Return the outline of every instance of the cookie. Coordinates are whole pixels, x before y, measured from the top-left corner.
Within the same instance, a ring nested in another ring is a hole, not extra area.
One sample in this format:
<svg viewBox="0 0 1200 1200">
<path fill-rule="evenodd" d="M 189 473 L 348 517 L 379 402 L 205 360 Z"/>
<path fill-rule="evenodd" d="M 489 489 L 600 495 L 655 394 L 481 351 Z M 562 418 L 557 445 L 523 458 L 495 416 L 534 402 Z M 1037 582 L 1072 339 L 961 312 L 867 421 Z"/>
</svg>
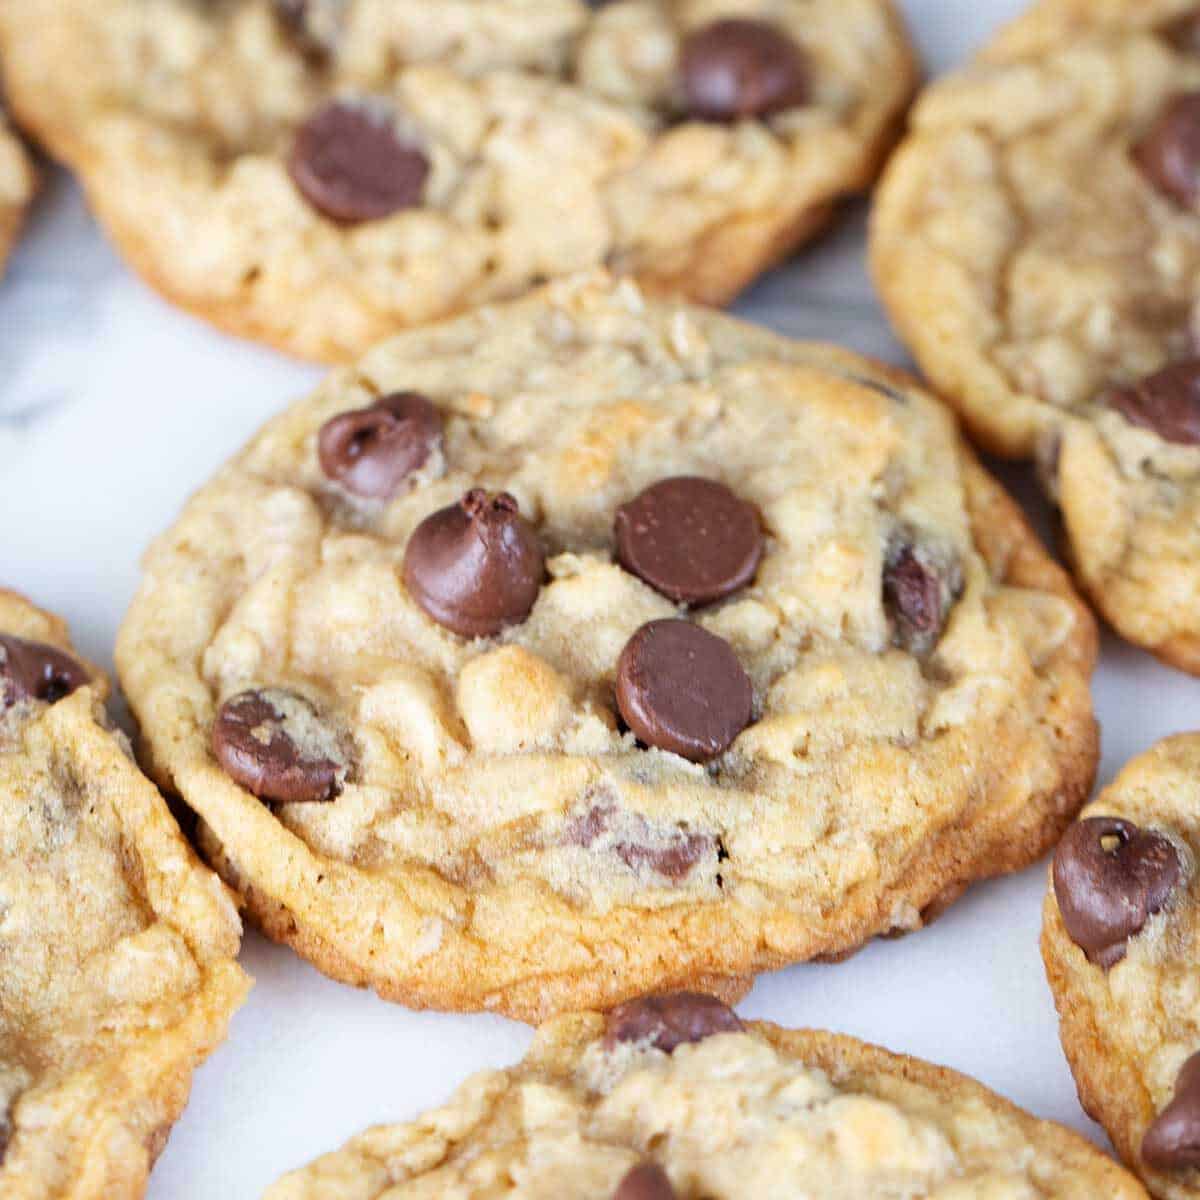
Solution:
<svg viewBox="0 0 1200 1200">
<path fill-rule="evenodd" d="M 732 1011 L 706 997 L 678 994 L 634 1001 L 615 1011 L 561 1017 L 540 1027 L 526 1060 L 512 1069 L 482 1073 L 468 1080 L 446 1105 L 409 1124 L 377 1127 L 275 1184 L 264 1200 L 381 1200 L 385 1196 L 453 1196 L 458 1200 L 508 1195 L 586 1200 L 682 1200 L 741 1197 L 927 1197 L 938 1200 L 1036 1197 L 1052 1200 L 1146 1200 L 1138 1182 L 1081 1137 L 1054 1123 L 1034 1119 L 967 1077 L 835 1034 L 740 1021 Z"/>
<path fill-rule="evenodd" d="M 242 928 L 230 896 L 215 876 L 196 860 L 159 793 L 137 770 L 124 737 L 109 724 L 102 704 L 109 688 L 103 673 L 74 654 L 64 624 L 10 592 L 0 591 L 0 944 L 4 981 L 0 991 L 0 1193 L 8 1200 L 134 1200 L 144 1194 L 148 1174 L 186 1102 L 193 1071 L 223 1039 L 231 1016 L 244 998 L 249 982 L 235 962 Z"/>
<path fill-rule="evenodd" d="M 1095 654 L 1095 625 L 1009 500 L 960 443 L 951 416 L 905 376 L 829 346 L 798 344 L 708 311 L 647 301 L 632 283 L 593 275 L 389 341 L 271 423 L 197 495 L 146 558 L 144 580 L 120 633 L 117 660 L 154 775 L 200 814 L 206 850 L 264 928 L 331 974 L 414 1006 L 496 1009 L 531 1021 L 565 1008 L 604 1007 L 650 990 L 697 986 L 854 948 L 878 933 L 916 928 L 974 879 L 1026 866 L 1048 848 L 1087 794 L 1097 753 L 1088 682 Z"/>
<path fill-rule="evenodd" d="M 894 323 L 929 378 L 961 412 L 973 435 L 995 453 L 1040 457 L 1049 492 L 1059 506 L 1077 576 L 1095 604 L 1122 636 L 1181 668 L 1200 673 L 1200 278 L 1200 7 L 1188 0 L 1044 0 L 996 38 L 973 65 L 931 88 L 916 107 L 911 132 L 890 166 L 873 214 L 871 248 L 874 275 Z"/>
<path fill-rule="evenodd" d="M 1065 835 L 1055 857 L 1044 912 L 1042 952 L 1061 1022 L 1061 1036 L 1085 1109 L 1104 1126 L 1121 1155 L 1160 1200 L 1186 1200 L 1200 1195 L 1200 1013 L 1196 1001 L 1196 947 L 1200 934 L 1196 861 L 1200 845 L 1200 734 L 1169 738 L 1132 761 Z"/>
<path fill-rule="evenodd" d="M 0 106 L 0 275 L 3 270 L 16 239 L 35 189 L 36 179 L 32 163 L 20 140 L 5 119 L 4 110 Z"/>
<path fill-rule="evenodd" d="M 304 356 L 344 362 L 395 330 L 526 291 L 534 284 L 600 266 L 636 276 L 646 287 L 722 303 L 820 228 L 840 197 L 870 184 L 916 81 L 912 51 L 890 0 L 623 0 L 605 5 L 574 0 L 218 0 L 8 0 L 0 9 L 0 32 L 15 109 L 54 153 L 78 171 L 98 214 L 131 263 L 168 297 L 220 326 Z"/>
</svg>

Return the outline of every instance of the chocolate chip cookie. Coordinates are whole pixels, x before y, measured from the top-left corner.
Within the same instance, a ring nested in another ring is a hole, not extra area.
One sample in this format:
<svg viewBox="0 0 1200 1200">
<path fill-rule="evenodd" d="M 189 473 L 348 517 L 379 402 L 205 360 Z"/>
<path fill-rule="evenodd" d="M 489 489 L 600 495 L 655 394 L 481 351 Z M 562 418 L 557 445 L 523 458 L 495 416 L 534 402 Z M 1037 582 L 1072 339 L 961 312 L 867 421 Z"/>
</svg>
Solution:
<svg viewBox="0 0 1200 1200">
<path fill-rule="evenodd" d="M 1137 1181 L 1086 1141 L 1059 1125 L 1037 1120 L 964 1076 L 834 1034 L 743 1022 L 730 1010 L 705 996 L 678 994 L 636 1000 L 606 1015 L 591 1013 L 558 1018 L 539 1028 L 527 1058 L 514 1068 L 475 1075 L 443 1107 L 407 1125 L 379 1126 L 275 1184 L 264 1200 L 381 1200 L 385 1196 L 450 1196 L 464 1200 L 506 1195 L 584 1200 L 770 1200 L 923 1197 L 938 1199 L 1147 1200 Z"/>
<path fill-rule="evenodd" d="M 1093 621 L 1006 497 L 961 444 L 949 414 L 905 376 L 831 347 L 797 344 L 705 310 L 648 302 L 631 282 L 592 275 L 387 342 L 266 427 L 187 507 L 147 557 L 143 584 L 119 635 L 118 662 L 155 777 L 199 812 L 205 849 L 263 927 L 330 973 L 411 1005 L 494 1009 L 529 1019 L 672 987 L 737 988 L 728 980 L 809 957 L 847 952 L 880 932 L 915 929 L 974 879 L 1028 865 L 1050 846 L 1088 793 L 1097 751 L 1088 684 L 1096 647 Z"/>
<path fill-rule="evenodd" d="M 1042 951 L 1061 1021 L 1061 1035 L 1085 1109 L 1105 1127 L 1124 1159 L 1161 1200 L 1186 1200 L 1200 1195 L 1200 1011 L 1196 998 L 1196 950 L 1200 933 L 1196 863 L 1200 841 L 1200 734 L 1171 737 L 1132 761 L 1068 831 L 1056 853 L 1044 914 Z"/>
<path fill-rule="evenodd" d="M 52 151 L 80 172 L 97 213 L 134 266 L 171 299 L 232 331 L 311 357 L 344 361 L 395 330 L 526 291 L 534 284 L 600 266 L 636 276 L 646 287 L 721 303 L 819 229 L 840 197 L 870 184 L 915 83 L 915 64 L 891 0 L 438 0 L 7 0 L 0 8 L 0 30 L 15 108 Z"/>
<path fill-rule="evenodd" d="M 35 173 L 32 163 L 21 142 L 6 120 L 3 108 L 0 105 L 0 274 L 2 274 L 35 189 Z"/>
<path fill-rule="evenodd" d="M 974 435 L 994 452 L 1039 457 L 1049 492 L 1060 508 L 1077 576 L 1101 612 L 1122 635 L 1183 669 L 1200 672 L 1200 181 L 1200 5 L 1190 0 L 1043 0 L 997 38 L 971 66 L 931 88 L 915 109 L 912 133 L 890 167 L 873 216 L 873 271 L 894 322 L 931 381 L 959 408 Z"/>
<path fill-rule="evenodd" d="M 109 725 L 102 705 L 109 685 L 101 673 L 74 653 L 63 624 L 10 592 L 0 591 L 0 1175 L 0 1193 L 9 1200 L 130 1200 L 143 1196 L 148 1173 L 187 1100 L 193 1070 L 223 1038 L 231 1015 L 244 998 L 249 982 L 235 962 L 242 930 L 231 898 L 216 877 L 197 861 L 156 789 L 138 772 L 124 738 Z"/>
</svg>

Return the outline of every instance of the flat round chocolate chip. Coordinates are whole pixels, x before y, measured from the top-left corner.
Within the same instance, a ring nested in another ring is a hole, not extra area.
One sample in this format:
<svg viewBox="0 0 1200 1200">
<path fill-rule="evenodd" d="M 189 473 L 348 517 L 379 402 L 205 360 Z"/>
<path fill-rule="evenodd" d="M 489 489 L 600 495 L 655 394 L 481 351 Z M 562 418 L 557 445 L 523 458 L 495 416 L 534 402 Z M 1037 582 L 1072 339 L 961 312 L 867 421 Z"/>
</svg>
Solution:
<svg viewBox="0 0 1200 1200">
<path fill-rule="evenodd" d="M 24 701 L 35 701 L 54 704 L 88 682 L 89 675 L 75 659 L 53 646 L 20 638 L 13 635 L 0 634 L 0 698 L 5 709 Z"/>
<path fill-rule="evenodd" d="M 283 689 L 247 690 L 222 703 L 213 726 L 211 738 L 213 753 L 224 770 L 234 781 L 261 799 L 282 803 L 331 801 L 341 792 L 349 768 L 336 736 L 305 698 Z"/>
<path fill-rule="evenodd" d="M 636 632 L 623 649 L 617 664 L 616 701 L 624 721 L 643 744 L 675 753 L 693 762 L 705 762 L 723 753 L 752 719 L 752 684 L 733 650 L 726 641 L 687 621 L 670 619 L 651 621 Z"/>
<path fill-rule="evenodd" d="M 683 1044 L 696 1043 L 716 1034 L 743 1031 L 742 1022 L 730 1008 L 712 996 L 699 993 L 677 992 L 663 995 L 642 997 L 617 1006 L 608 1013 L 606 1019 L 605 1042 L 609 1048 L 622 1043 L 646 1043 L 668 1054 Z"/>
<path fill-rule="evenodd" d="M 937 645 L 962 586 L 961 571 L 956 562 L 930 548 L 906 537 L 898 537 L 889 547 L 883 570 L 883 603 L 893 626 L 894 638 L 899 646 L 916 655 L 926 655 Z"/>
<path fill-rule="evenodd" d="M 1200 198 L 1200 91 L 1181 95 L 1170 102 L 1134 149 L 1134 159 L 1150 183 L 1160 192 L 1181 206 L 1190 207 Z"/>
<path fill-rule="evenodd" d="M 1166 1171 L 1200 1167 L 1200 1052 L 1193 1055 L 1185 1062 L 1178 1075 L 1173 1098 L 1147 1130 L 1143 1138 L 1141 1150 L 1144 1161 L 1153 1168 Z"/>
<path fill-rule="evenodd" d="M 441 439 L 442 425 L 438 411 L 426 397 L 416 392 L 403 392 L 382 397 L 369 406 L 340 414 L 324 424 L 318 434 L 318 459 L 325 475 L 356 496 L 368 499 L 386 500 L 394 496 L 407 478 L 424 464 Z"/>
<path fill-rule="evenodd" d="M 763 538 L 758 510 L 719 482 L 691 475 L 662 479 L 616 511 L 615 530 L 618 559 L 627 570 L 676 603 L 698 606 L 709 604 L 725 597 L 752 582 L 762 556 Z"/>
<path fill-rule="evenodd" d="M 1200 445 L 1200 359 L 1188 359 L 1171 365 L 1129 386 L 1112 390 L 1103 397 L 1104 401 L 1134 425 L 1151 430 L 1168 442 L 1185 445 Z"/>
<path fill-rule="evenodd" d="M 656 1164 L 647 1162 L 631 1169 L 624 1177 L 613 1194 L 612 1200 L 676 1200 L 676 1193 L 665 1171 Z"/>
<path fill-rule="evenodd" d="M 1153 913 L 1159 912 L 1183 877 L 1178 853 L 1167 837 L 1116 817 L 1090 817 L 1074 824 L 1062 838 L 1053 862 L 1053 887 L 1067 933 L 1092 962 L 1108 970 L 1125 956 L 1127 939 L 1139 932 Z"/>
<path fill-rule="evenodd" d="M 769 116 L 807 103 L 810 95 L 809 67 L 803 51 L 787 34 L 770 22 L 743 18 L 720 19 L 686 36 L 681 51 L 682 82 L 688 114 L 698 119 L 721 122 Z"/>
<path fill-rule="evenodd" d="M 420 149 L 403 141 L 388 117 L 366 105 L 334 100 L 314 112 L 297 132 L 288 161 L 289 173 L 300 192 L 317 211 L 338 222 L 355 223 L 379 219 L 421 204 L 430 161 Z"/>
<path fill-rule="evenodd" d="M 545 573 L 544 551 L 535 529 L 520 515 L 516 500 L 505 492 L 491 497 L 482 489 L 472 489 L 458 503 L 433 513 L 416 528 L 407 545 L 404 563 L 404 581 L 415 602 L 434 620 L 464 637 L 486 637 L 525 620 L 536 601 Z"/>
</svg>

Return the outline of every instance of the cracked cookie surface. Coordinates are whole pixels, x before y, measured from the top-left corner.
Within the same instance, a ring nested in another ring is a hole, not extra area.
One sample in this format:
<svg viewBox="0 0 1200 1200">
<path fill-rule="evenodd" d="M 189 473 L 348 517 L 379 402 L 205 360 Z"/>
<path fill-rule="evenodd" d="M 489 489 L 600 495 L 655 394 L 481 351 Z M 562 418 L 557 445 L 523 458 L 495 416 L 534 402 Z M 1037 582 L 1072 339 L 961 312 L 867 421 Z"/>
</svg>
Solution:
<svg viewBox="0 0 1200 1200">
<path fill-rule="evenodd" d="M 1196 857 L 1200 854 L 1200 736 L 1190 734 L 1167 739 L 1132 761 L 1083 813 L 1058 852 L 1044 909 L 1042 952 L 1061 1022 L 1061 1036 L 1085 1109 L 1104 1126 L 1124 1159 L 1142 1176 L 1151 1192 L 1164 1200 L 1188 1200 L 1200 1194 L 1200 1097 L 1184 1086 L 1186 1063 L 1200 1051 L 1200 1000 L 1195 969 L 1200 922 Z"/>
<path fill-rule="evenodd" d="M 2 274 L 7 261 L 34 193 L 36 180 L 34 168 L 27 152 L 14 131 L 6 120 L 2 106 L 0 109 L 0 274 Z"/>
<path fill-rule="evenodd" d="M 966 1077 L 838 1035 L 754 1023 L 722 1032 L 693 1029 L 684 1044 L 661 1050 L 654 1035 L 616 1042 L 601 1013 L 558 1018 L 539 1029 L 527 1058 L 515 1068 L 476 1075 L 444 1106 L 408 1124 L 377 1127 L 275 1184 L 266 1200 L 415 1200 L 419 1197 L 492 1200 L 518 1195 L 534 1200 L 565 1196 L 586 1200 L 729 1200 L 750 1195 L 767 1200 L 818 1196 L 825 1200 L 879 1200 L 883 1197 L 925 1197 L 929 1200 L 1146 1200 L 1140 1184 L 1097 1149 L 1060 1125 L 1034 1119 Z"/>
<path fill-rule="evenodd" d="M 411 1005 L 495 1009 L 530 1020 L 571 1007 L 604 1006 L 654 988 L 710 986 L 809 957 L 846 953 L 878 933 L 916 928 L 974 879 L 1026 866 L 1046 850 L 1088 793 L 1097 748 L 1088 685 L 1096 648 L 1094 622 L 1005 495 L 962 445 L 949 414 L 905 376 L 830 346 L 799 344 L 707 311 L 646 301 L 632 283 L 589 276 L 387 342 L 270 424 L 198 494 L 152 550 L 116 650 L 123 685 L 141 724 L 147 769 L 200 813 L 206 851 L 264 928 L 330 973 Z M 720 563 L 720 579 L 691 577 L 714 602 L 689 608 L 661 591 L 699 567 L 673 552 L 698 530 L 702 567 Z M 646 532 L 692 503 L 697 520 L 660 545 Z M 499 620 L 498 633 L 472 638 L 447 626 L 465 614 Z"/>
<path fill-rule="evenodd" d="M 0 1191 L 7 1200 L 134 1200 L 144 1194 L 148 1173 L 187 1100 L 193 1070 L 224 1038 L 229 1018 L 245 996 L 249 982 L 235 962 L 242 930 L 232 900 L 217 877 L 195 859 L 158 791 L 137 769 L 124 738 L 110 727 L 102 706 L 109 686 L 101 673 L 75 657 L 64 625 L 10 592 L 0 591 L 0 958 Z"/>
<path fill-rule="evenodd" d="M 50 149 L 79 172 L 98 214 L 133 265 L 170 298 L 224 327 L 308 357 L 344 361 L 395 330 L 525 291 L 536 283 L 600 266 L 636 275 L 646 286 L 721 303 L 817 230 L 838 198 L 870 184 L 915 82 L 915 63 L 890 0 L 627 0 L 595 6 L 576 0 L 238 0 L 10 0 L 0 10 L 13 106 Z M 691 37 L 726 19 L 764 23 L 792 48 L 794 63 L 742 33 L 740 61 Z M 714 119 L 710 106 L 732 99 L 741 120 Z M 321 107 L 335 97 L 350 106 L 331 115 Z"/>
<path fill-rule="evenodd" d="M 972 65 L 930 88 L 914 109 L 911 132 L 889 167 L 872 219 L 872 270 L 894 324 L 935 386 L 959 409 L 975 437 L 995 452 L 1026 457 L 1040 451 L 1050 493 L 1059 505 L 1076 574 L 1099 609 L 1124 637 L 1193 673 L 1200 671 L 1200 446 L 1177 418 L 1197 402 L 1179 394 L 1152 413 L 1123 394 L 1166 366 L 1195 362 L 1200 336 L 1200 203 L 1171 172 L 1193 169 L 1184 149 L 1197 113 L 1179 100 L 1200 90 L 1200 6 L 1190 0 L 1041 0 L 986 48 Z"/>
</svg>

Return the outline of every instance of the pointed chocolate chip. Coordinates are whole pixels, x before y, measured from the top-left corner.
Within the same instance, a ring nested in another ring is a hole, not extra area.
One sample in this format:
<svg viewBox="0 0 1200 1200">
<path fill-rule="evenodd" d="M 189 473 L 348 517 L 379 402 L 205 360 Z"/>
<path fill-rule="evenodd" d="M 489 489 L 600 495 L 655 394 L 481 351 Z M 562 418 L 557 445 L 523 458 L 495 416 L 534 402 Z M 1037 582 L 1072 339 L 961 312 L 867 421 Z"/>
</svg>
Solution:
<svg viewBox="0 0 1200 1200">
<path fill-rule="evenodd" d="M 685 620 L 656 620 L 642 626 L 627 643 L 617 663 L 616 700 L 621 716 L 642 743 L 674 753 L 694 762 L 705 762 L 723 753 L 752 720 L 753 695 L 751 682 L 732 648 L 723 639 Z"/>
<path fill-rule="evenodd" d="M 686 877 L 699 862 L 706 858 L 716 859 L 718 852 L 717 840 L 710 835 L 689 833 L 683 830 L 657 831 L 640 814 L 628 813 L 622 825 L 622 832 L 610 840 L 611 849 L 626 865 L 635 870 L 643 866 L 675 882 Z M 566 841 L 589 849 L 602 839 L 609 837 L 614 826 L 618 824 L 618 810 L 610 805 L 593 807 L 570 823 L 566 831 Z"/>
<path fill-rule="evenodd" d="M 75 659 L 55 647 L 0 633 L 0 695 L 4 709 L 28 700 L 54 704 L 88 682 L 89 675 Z"/>
<path fill-rule="evenodd" d="M 763 540 L 758 510 L 719 482 L 695 476 L 682 476 L 661 480 L 616 511 L 615 532 L 619 562 L 627 570 L 676 603 L 698 606 L 714 603 L 752 582 L 762 556 Z"/>
<path fill-rule="evenodd" d="M 369 406 L 340 414 L 324 424 L 318 434 L 318 458 L 324 474 L 354 495 L 368 499 L 389 499 L 395 495 L 408 476 L 421 467 L 441 440 L 442 424 L 438 411 L 427 398 L 417 392 L 403 392 L 382 397 Z"/>
<path fill-rule="evenodd" d="M 1189 359 L 1175 363 L 1128 386 L 1110 391 L 1102 397 L 1102 401 L 1120 413 L 1132 424 L 1152 431 L 1168 442 L 1184 445 L 1200 445 L 1200 359 Z"/>
<path fill-rule="evenodd" d="M 1193 1055 L 1185 1062 L 1178 1075 L 1173 1098 L 1147 1130 L 1143 1138 L 1141 1151 L 1144 1161 L 1153 1168 L 1167 1171 L 1200 1167 L 1200 1053 Z"/>
<path fill-rule="evenodd" d="M 613 1194 L 612 1200 L 676 1200 L 676 1193 L 665 1171 L 655 1163 L 647 1162 L 631 1169 L 624 1177 Z"/>
<path fill-rule="evenodd" d="M 621 1004 L 606 1014 L 605 1044 L 610 1048 L 621 1043 L 646 1043 L 670 1055 L 679 1045 L 699 1042 L 715 1034 L 742 1031 L 744 1027 L 735 1013 L 716 998 L 701 993 L 678 992 L 644 997 Z"/>
<path fill-rule="evenodd" d="M 1167 837 L 1118 818 L 1106 816 L 1081 819 L 1066 832 L 1055 854 L 1053 866 L 1054 891 L 1067 933 L 1092 962 L 1108 970 L 1125 956 L 1127 939 L 1139 933 L 1153 913 L 1159 912 L 1183 877 L 1178 853 Z"/>
<path fill-rule="evenodd" d="M 231 779 L 261 799 L 282 803 L 330 801 L 340 794 L 348 773 L 348 764 L 337 737 L 306 698 L 282 689 L 247 690 L 223 702 L 218 712 L 211 735 L 213 754 Z"/>
<path fill-rule="evenodd" d="M 506 492 L 491 497 L 482 489 L 472 489 L 458 503 L 433 513 L 415 529 L 407 546 L 404 563 L 404 581 L 415 602 L 434 620 L 464 637 L 488 637 L 526 619 L 538 597 L 545 570 L 544 552 L 535 529 L 520 515 L 516 500 Z"/>
<path fill-rule="evenodd" d="M 1177 97 L 1170 102 L 1134 149 L 1134 159 L 1150 183 L 1160 192 L 1181 206 L 1190 207 L 1200 198 L 1200 92 L 1192 92 Z"/>
<path fill-rule="evenodd" d="M 782 30 L 768 21 L 731 17 L 707 25 L 686 36 L 681 51 L 682 82 L 688 114 L 702 120 L 722 122 L 769 116 L 807 103 L 811 95 L 808 61 L 799 46 Z"/>
<path fill-rule="evenodd" d="M 883 603 L 892 623 L 895 644 L 915 655 L 924 656 L 932 651 L 940 640 L 947 621 L 962 589 L 961 570 L 956 559 L 907 534 L 900 534 L 892 539 L 885 557 L 883 576 Z"/>
<path fill-rule="evenodd" d="M 302 195 L 319 212 L 337 222 L 356 223 L 385 218 L 401 210 L 421 205 L 430 162 L 422 151 L 401 138 L 387 114 L 367 104 L 334 99 L 310 116 L 296 135 L 288 161 L 290 175 Z"/>
</svg>

